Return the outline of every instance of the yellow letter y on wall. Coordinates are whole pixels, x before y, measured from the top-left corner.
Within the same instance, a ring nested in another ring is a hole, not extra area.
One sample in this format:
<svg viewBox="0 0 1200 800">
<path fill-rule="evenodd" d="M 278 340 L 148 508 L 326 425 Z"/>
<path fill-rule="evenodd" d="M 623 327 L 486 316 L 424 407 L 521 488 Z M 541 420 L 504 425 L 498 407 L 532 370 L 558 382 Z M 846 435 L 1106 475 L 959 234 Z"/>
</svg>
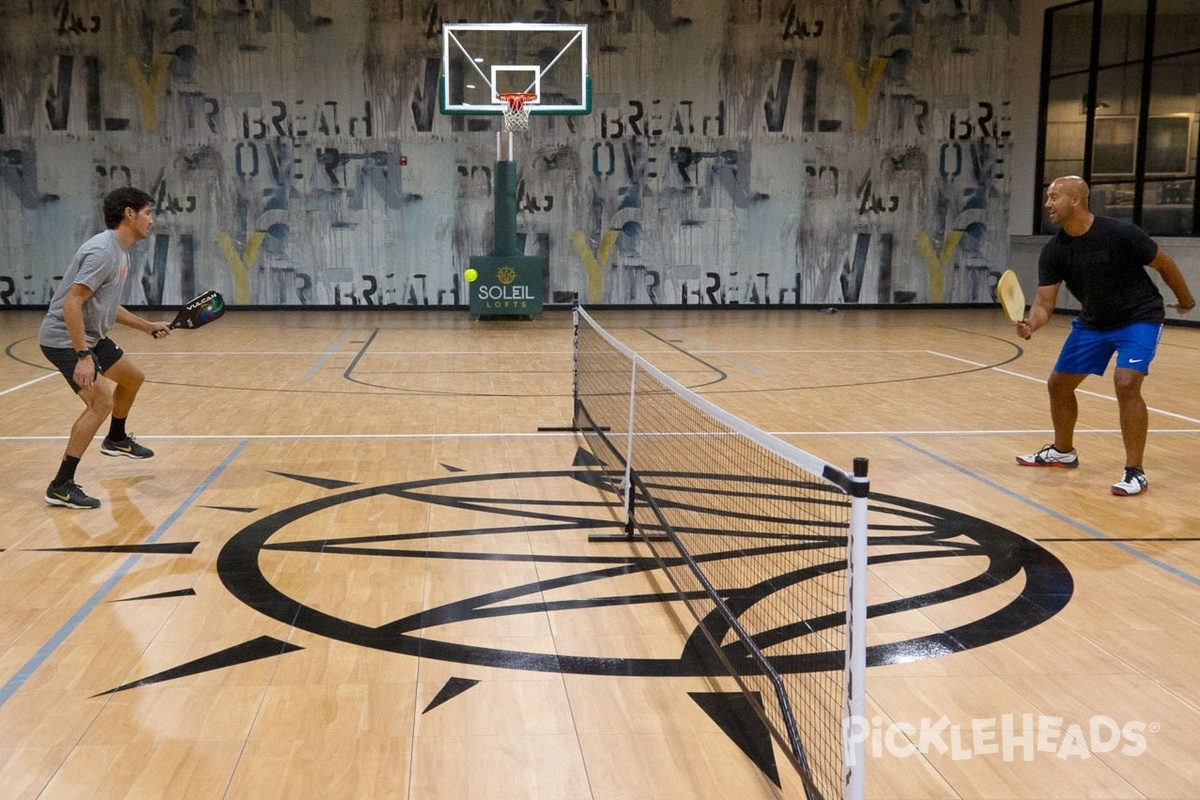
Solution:
<svg viewBox="0 0 1200 800">
<path fill-rule="evenodd" d="M 137 91 L 141 107 L 143 131 L 155 131 L 157 127 L 157 94 L 162 85 L 174 55 L 168 54 L 160 54 L 154 57 L 149 82 L 137 59 L 132 56 L 127 56 L 124 63 L 126 75 Z"/>
<path fill-rule="evenodd" d="M 247 304 L 249 300 L 249 272 L 257 257 L 257 253 L 265 237 L 265 232 L 257 231 L 250 234 L 243 253 L 239 254 L 236 243 L 227 233 L 220 231 L 216 234 L 217 243 L 229 267 L 234 280 L 235 292 L 235 302 L 239 304 Z"/>
</svg>

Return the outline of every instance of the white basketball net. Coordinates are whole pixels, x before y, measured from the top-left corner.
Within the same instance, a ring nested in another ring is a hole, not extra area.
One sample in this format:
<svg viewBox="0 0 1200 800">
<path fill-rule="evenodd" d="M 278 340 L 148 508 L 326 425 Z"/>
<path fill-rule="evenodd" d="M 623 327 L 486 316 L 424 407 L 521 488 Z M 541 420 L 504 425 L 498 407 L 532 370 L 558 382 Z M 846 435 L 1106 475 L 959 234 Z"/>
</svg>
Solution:
<svg viewBox="0 0 1200 800">
<path fill-rule="evenodd" d="M 529 130 L 530 109 L 527 105 L 527 101 L 535 99 L 536 95 L 529 93 L 502 94 L 501 99 L 505 104 L 502 108 L 504 131 L 509 132 Z"/>
</svg>

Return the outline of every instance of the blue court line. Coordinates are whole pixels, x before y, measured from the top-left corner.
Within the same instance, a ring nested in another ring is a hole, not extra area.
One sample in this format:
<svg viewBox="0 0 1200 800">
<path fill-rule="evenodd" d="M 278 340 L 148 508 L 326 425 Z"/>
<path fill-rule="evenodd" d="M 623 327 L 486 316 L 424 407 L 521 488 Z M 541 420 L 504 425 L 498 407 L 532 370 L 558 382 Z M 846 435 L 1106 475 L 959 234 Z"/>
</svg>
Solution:
<svg viewBox="0 0 1200 800">
<path fill-rule="evenodd" d="M 890 437 L 895 441 L 939 463 L 988 486 L 993 489 L 1036 509 L 1085 533 L 1096 539 L 1106 541 L 1125 552 L 1142 560 L 1196 586 L 1200 586 L 1200 578 L 1136 549 L 1122 542 L 1112 541 L 1103 533 L 1080 523 L 1039 503 L 1032 501 L 1009 489 L 966 469 L 899 437 Z"/>
<path fill-rule="evenodd" d="M 0 708 L 4 705 L 78 626 L 140 559 L 141 555 L 131 555 L 97 590 L 31 658 L 0 689 Z M 144 544 L 154 544 L 197 499 L 247 445 L 248 441 L 241 441 L 221 463 L 155 531 L 145 540 Z"/>
<path fill-rule="evenodd" d="M 341 345 L 350 337 L 353 331 L 348 329 L 326 352 L 310 369 L 306 375 L 306 377 L 312 378 L 316 373 L 327 360 L 340 349 Z"/>
</svg>

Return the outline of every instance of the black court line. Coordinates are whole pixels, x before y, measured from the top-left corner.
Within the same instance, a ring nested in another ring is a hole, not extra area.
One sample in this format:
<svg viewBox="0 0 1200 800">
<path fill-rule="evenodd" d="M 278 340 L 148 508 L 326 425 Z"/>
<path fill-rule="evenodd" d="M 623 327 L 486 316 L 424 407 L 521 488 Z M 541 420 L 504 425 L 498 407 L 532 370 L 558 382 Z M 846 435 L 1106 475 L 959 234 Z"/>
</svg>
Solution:
<svg viewBox="0 0 1200 800">
<path fill-rule="evenodd" d="M 36 552 L 93 553 L 161 554 L 188 555 L 194 551 L 200 542 L 181 542 L 179 543 L 151 543 L 120 545 L 83 546 L 77 547 L 37 548 L 32 551 Z"/>
<path fill-rule="evenodd" d="M 697 362 L 716 375 L 716 377 L 708 382 L 688 387 L 694 389 L 723 382 L 728 379 L 728 374 L 713 364 L 704 360 L 697 355 L 681 347 L 646 328 L 641 328 L 642 332 L 662 342 L 681 354 Z"/>
</svg>

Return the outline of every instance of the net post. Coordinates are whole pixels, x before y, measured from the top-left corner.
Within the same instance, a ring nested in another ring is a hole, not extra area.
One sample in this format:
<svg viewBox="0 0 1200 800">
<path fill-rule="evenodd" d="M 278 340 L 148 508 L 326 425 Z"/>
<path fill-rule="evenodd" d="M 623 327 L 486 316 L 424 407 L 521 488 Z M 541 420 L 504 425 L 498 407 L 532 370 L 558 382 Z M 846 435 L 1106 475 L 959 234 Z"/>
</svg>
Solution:
<svg viewBox="0 0 1200 800">
<path fill-rule="evenodd" d="M 633 511 L 632 504 L 633 482 L 632 470 L 633 456 L 633 436 L 635 416 L 636 390 L 638 366 L 638 360 L 635 356 L 631 361 L 631 378 L 630 382 L 625 471 L 623 482 L 624 496 L 624 507 L 626 519 L 626 533 L 633 533 Z"/>
<path fill-rule="evenodd" d="M 576 429 L 580 427 L 579 367 L 579 327 L 580 321 L 578 296 L 572 301 L 573 343 L 572 399 L 572 427 Z"/>
<path fill-rule="evenodd" d="M 865 679 L 866 666 L 867 571 L 868 565 L 868 528 L 867 521 L 869 492 L 868 459 L 859 457 L 854 459 L 850 486 L 851 504 L 848 529 L 847 566 L 847 591 L 845 677 L 845 716 L 842 727 L 844 758 L 845 800 L 862 800 L 865 792 L 865 736 L 850 736 L 850 732 L 865 725 L 866 705 Z"/>
</svg>

